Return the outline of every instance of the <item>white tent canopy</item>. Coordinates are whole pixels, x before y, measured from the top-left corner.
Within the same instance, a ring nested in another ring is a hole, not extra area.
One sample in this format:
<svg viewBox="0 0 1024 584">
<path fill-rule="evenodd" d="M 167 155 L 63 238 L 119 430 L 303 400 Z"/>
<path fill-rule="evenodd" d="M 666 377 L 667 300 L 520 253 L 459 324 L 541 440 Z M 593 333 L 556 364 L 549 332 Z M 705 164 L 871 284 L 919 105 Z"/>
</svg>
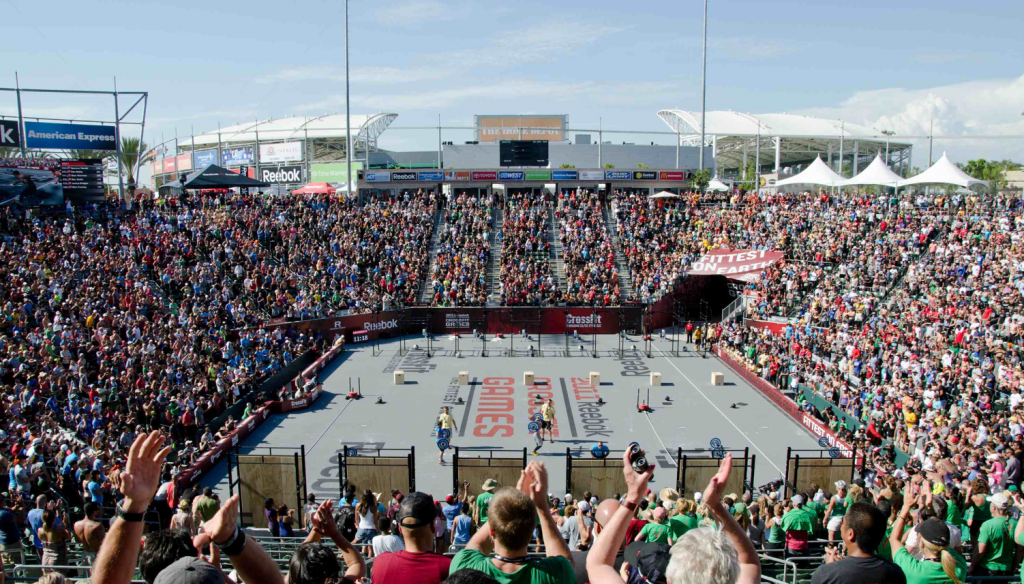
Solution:
<svg viewBox="0 0 1024 584">
<path fill-rule="evenodd" d="M 868 185 L 875 185 L 891 187 L 896 187 L 903 179 L 889 168 L 883 161 L 879 155 L 878 154 L 869 166 L 856 176 L 841 182 L 839 186 Z"/>
<path fill-rule="evenodd" d="M 778 187 L 789 185 L 801 185 L 806 184 L 828 186 L 836 186 L 846 180 L 830 168 L 818 157 L 802 172 L 792 177 L 777 181 L 775 186 Z"/>
<path fill-rule="evenodd" d="M 731 190 L 729 186 L 724 183 L 716 177 L 710 181 L 706 190 L 710 192 L 718 191 L 719 192 L 726 192 Z"/>
<path fill-rule="evenodd" d="M 926 184 L 951 184 L 966 188 L 978 185 L 989 186 L 988 182 L 976 179 L 968 175 L 948 159 L 944 152 L 942 157 L 929 168 L 920 174 L 900 182 L 899 187 Z"/>
<path fill-rule="evenodd" d="M 675 198 L 679 198 L 679 195 L 672 193 L 668 191 L 662 191 L 650 196 L 649 195 L 649 199 L 660 199 Z"/>
</svg>

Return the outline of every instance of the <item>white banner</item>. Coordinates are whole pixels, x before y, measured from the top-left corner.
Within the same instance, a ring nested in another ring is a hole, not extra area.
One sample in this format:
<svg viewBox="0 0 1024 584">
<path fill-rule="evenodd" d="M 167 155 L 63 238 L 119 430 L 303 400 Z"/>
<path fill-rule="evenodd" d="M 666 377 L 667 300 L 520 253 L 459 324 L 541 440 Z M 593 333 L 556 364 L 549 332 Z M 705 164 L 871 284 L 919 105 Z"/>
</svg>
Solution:
<svg viewBox="0 0 1024 584">
<path fill-rule="evenodd" d="M 262 163 L 268 163 L 285 162 L 302 160 L 302 142 L 287 142 L 274 144 L 260 145 L 259 161 Z"/>
<path fill-rule="evenodd" d="M 579 173 L 579 180 L 582 181 L 604 181 L 604 171 L 599 170 L 595 171 L 591 170 L 580 170 Z"/>
</svg>

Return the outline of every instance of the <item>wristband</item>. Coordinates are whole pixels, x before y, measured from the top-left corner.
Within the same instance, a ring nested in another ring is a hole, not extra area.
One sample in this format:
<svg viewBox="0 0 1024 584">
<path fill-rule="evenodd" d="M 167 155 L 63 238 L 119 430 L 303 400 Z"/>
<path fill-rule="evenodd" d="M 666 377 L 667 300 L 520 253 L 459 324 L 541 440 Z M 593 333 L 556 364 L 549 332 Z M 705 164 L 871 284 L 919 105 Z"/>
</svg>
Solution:
<svg viewBox="0 0 1024 584">
<path fill-rule="evenodd" d="M 622 506 L 626 508 L 631 512 L 635 511 L 638 506 L 638 503 L 626 501 L 622 503 Z"/>
<path fill-rule="evenodd" d="M 235 529 L 229 540 L 223 544 L 216 544 L 217 546 L 225 555 L 230 557 L 239 555 L 244 549 L 246 541 L 246 534 L 235 525 Z"/>
<path fill-rule="evenodd" d="M 116 507 L 116 515 L 122 520 L 128 522 L 142 522 L 144 518 L 145 512 L 131 512 L 125 511 L 119 503 Z"/>
</svg>

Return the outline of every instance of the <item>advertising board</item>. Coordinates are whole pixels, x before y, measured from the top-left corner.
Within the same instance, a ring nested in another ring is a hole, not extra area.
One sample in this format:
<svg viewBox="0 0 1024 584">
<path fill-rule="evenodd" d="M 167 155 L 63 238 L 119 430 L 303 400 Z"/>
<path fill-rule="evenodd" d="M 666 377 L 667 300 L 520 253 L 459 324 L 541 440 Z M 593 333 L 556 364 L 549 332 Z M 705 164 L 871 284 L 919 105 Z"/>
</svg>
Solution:
<svg viewBox="0 0 1024 584">
<path fill-rule="evenodd" d="M 532 140 L 561 141 L 565 140 L 565 131 L 567 120 L 565 115 L 532 115 L 528 116 L 510 115 L 476 115 L 475 120 L 477 139 L 481 143 L 505 140 Z"/>
<path fill-rule="evenodd" d="M 75 149 L 110 150 L 117 150 L 115 126 L 43 122 L 25 122 L 25 147 L 33 149 L 58 149 L 71 150 Z"/>
<path fill-rule="evenodd" d="M 202 151 L 197 151 L 193 153 L 193 168 L 200 169 L 211 164 L 216 164 L 217 154 L 217 150 L 206 150 Z"/>
<path fill-rule="evenodd" d="M 222 148 L 222 165 L 227 166 L 239 166 L 253 163 L 254 159 L 254 150 L 252 146 L 245 146 L 241 147 Z"/>
<path fill-rule="evenodd" d="M 302 160 L 302 143 L 297 141 L 295 142 L 289 142 L 273 144 L 261 144 L 259 159 L 261 163 L 265 163 L 288 162 Z"/>
</svg>

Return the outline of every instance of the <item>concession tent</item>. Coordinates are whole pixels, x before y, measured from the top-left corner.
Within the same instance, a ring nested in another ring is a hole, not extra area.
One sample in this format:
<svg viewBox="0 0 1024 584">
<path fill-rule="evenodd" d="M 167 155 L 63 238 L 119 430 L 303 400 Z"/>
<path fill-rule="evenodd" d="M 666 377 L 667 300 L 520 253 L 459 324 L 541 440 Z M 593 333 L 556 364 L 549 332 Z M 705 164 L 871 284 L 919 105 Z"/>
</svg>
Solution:
<svg viewBox="0 0 1024 584">
<path fill-rule="evenodd" d="M 817 185 L 833 187 L 838 185 L 846 179 L 838 174 L 830 168 L 818 157 L 803 172 L 791 177 L 777 181 L 775 186 L 780 187 L 790 185 Z"/>
<path fill-rule="evenodd" d="M 869 166 L 856 176 L 841 182 L 838 186 L 871 185 L 875 185 L 895 188 L 904 179 L 892 171 L 883 161 L 879 155 L 876 156 Z"/>
<path fill-rule="evenodd" d="M 322 182 L 324 183 L 309 183 L 298 189 L 293 190 L 291 194 L 298 194 L 302 195 L 313 194 L 335 194 L 336 189 L 328 183 Z"/>
<path fill-rule="evenodd" d="M 899 186 L 902 187 L 915 185 L 936 184 L 949 184 L 967 188 L 978 186 L 988 187 L 990 183 L 971 177 L 949 160 L 945 152 L 940 159 L 929 168 L 916 176 L 900 181 Z"/>
<path fill-rule="evenodd" d="M 660 199 L 679 198 L 679 195 L 672 193 L 668 191 L 662 191 L 650 196 L 649 195 L 649 199 Z"/>
<path fill-rule="evenodd" d="M 193 172 L 186 176 L 184 183 L 176 180 L 165 184 L 163 187 L 191 189 L 207 189 L 241 187 L 259 188 L 271 186 L 267 183 L 259 181 L 229 170 L 214 164 L 210 164 L 203 168 Z"/>
<path fill-rule="evenodd" d="M 706 190 L 710 192 L 727 192 L 731 190 L 731 188 L 716 177 L 711 179 Z"/>
</svg>

